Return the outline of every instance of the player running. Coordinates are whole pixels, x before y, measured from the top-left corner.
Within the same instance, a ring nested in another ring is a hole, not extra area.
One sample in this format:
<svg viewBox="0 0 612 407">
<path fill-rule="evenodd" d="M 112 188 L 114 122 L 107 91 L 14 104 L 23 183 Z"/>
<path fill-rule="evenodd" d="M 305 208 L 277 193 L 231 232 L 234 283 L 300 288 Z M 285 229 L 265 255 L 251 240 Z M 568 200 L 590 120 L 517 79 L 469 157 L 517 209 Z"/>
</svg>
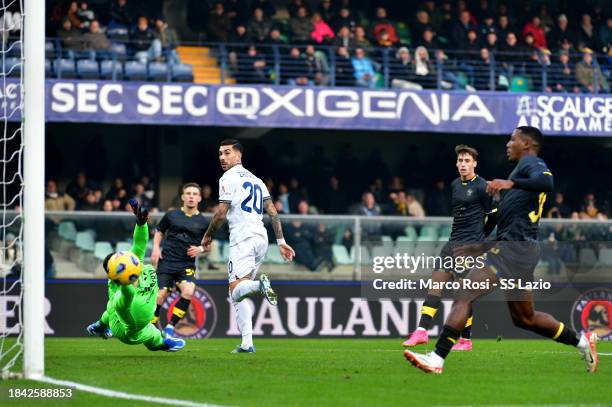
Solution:
<svg viewBox="0 0 612 407">
<path fill-rule="evenodd" d="M 264 210 L 270 215 L 272 225 L 282 257 L 288 261 L 293 259 L 295 252 L 284 240 L 281 223 L 266 186 L 262 181 L 242 166 L 241 160 L 244 147 L 235 139 L 229 139 L 221 142 L 219 150 L 219 161 L 224 173 L 219 182 L 219 206 L 202 240 L 202 245 L 206 252 L 210 250 L 213 235 L 227 217 L 230 230 L 230 243 L 228 269 L 229 293 L 235 311 L 237 323 L 242 337 L 242 343 L 231 353 L 255 353 L 252 337 L 252 308 L 243 299 L 258 292 L 273 305 L 277 305 L 277 297 L 266 275 L 262 274 L 259 281 L 254 281 L 257 272 L 265 257 L 268 246 L 268 236 L 262 221 L 262 214 Z"/>
<path fill-rule="evenodd" d="M 87 327 L 87 332 L 92 336 L 99 336 L 105 339 L 114 336 L 122 342 L 130 345 L 143 344 L 151 351 L 161 350 L 175 352 L 185 347 L 185 340 L 171 337 L 164 338 L 161 332 L 150 323 L 155 309 L 155 300 L 158 291 L 156 274 L 152 265 L 143 265 L 140 277 L 133 284 L 122 286 L 110 280 L 108 282 L 108 301 L 106 310 L 99 320 Z M 132 199 L 130 203 L 137 218 L 133 236 L 133 244 L 130 251 L 143 263 L 148 239 L 148 210 L 140 206 L 136 200 Z M 108 263 L 114 252 L 104 258 L 103 267 L 108 274 Z"/>
<path fill-rule="evenodd" d="M 190 182 L 185 184 L 181 189 L 181 198 L 183 205 L 180 209 L 168 211 L 160 221 L 154 236 L 154 241 L 151 262 L 157 269 L 157 273 L 159 292 L 157 297 L 155 313 L 151 322 L 157 325 L 162 305 L 176 285 L 180 292 L 180 298 L 173 307 L 172 316 L 164 328 L 165 336 L 174 337 L 174 331 L 176 324 L 186 315 L 196 286 L 195 265 L 196 257 L 205 250 L 200 244 L 208 223 L 197 209 L 201 199 L 201 189 L 197 183 Z M 159 248 L 163 237 L 164 241 L 162 252 Z"/>
<path fill-rule="evenodd" d="M 442 249 L 440 255 L 442 259 L 453 256 L 453 248 L 457 247 L 459 243 L 479 242 L 484 240 L 494 228 L 495 224 L 492 214 L 497 211 L 492 206 L 492 199 L 486 192 L 486 181 L 475 173 L 477 163 L 478 153 L 476 149 L 465 145 L 459 145 L 454 149 L 457 156 L 456 166 L 460 176 L 451 183 L 453 223 L 449 242 Z M 430 289 L 421 310 L 421 316 L 418 327 L 402 344 L 405 348 L 428 343 L 428 333 L 441 302 L 442 290 L 438 289 Z M 470 307 L 469 315 L 458 342 L 453 346 L 452 350 L 472 351 L 471 331 L 473 320 L 473 315 Z M 463 277 L 452 269 L 442 269 L 432 271 L 432 280 L 436 283 L 447 282 L 454 278 Z"/>
<path fill-rule="evenodd" d="M 414 366 L 428 373 L 442 373 L 445 359 L 456 342 L 468 318 L 472 302 L 492 291 L 495 283 L 499 283 L 500 279 L 522 279 L 522 281 L 533 281 L 533 273 L 539 257 L 539 250 L 537 242 L 538 223 L 541 216 L 547 193 L 553 190 L 553 176 L 542 159 L 538 157 L 543 136 L 539 129 L 529 126 L 522 126 L 515 129 L 506 147 L 508 159 L 518 163 L 507 180 L 496 179 L 487 183 L 487 193 L 493 196 L 500 195 L 498 211 L 496 244 L 485 253 L 485 267 L 473 269 L 466 278 L 476 283 L 489 283 L 490 289 L 461 290 L 458 294 L 434 351 L 427 354 L 421 354 L 405 350 L 404 355 Z M 506 300 L 514 325 L 552 339 L 561 343 L 577 347 L 585 361 L 588 372 L 596 372 L 598 363 L 596 348 L 597 337 L 595 333 L 587 332 L 579 336 L 576 332 L 546 313 L 534 309 L 533 292 L 526 290 L 506 291 Z"/>
</svg>

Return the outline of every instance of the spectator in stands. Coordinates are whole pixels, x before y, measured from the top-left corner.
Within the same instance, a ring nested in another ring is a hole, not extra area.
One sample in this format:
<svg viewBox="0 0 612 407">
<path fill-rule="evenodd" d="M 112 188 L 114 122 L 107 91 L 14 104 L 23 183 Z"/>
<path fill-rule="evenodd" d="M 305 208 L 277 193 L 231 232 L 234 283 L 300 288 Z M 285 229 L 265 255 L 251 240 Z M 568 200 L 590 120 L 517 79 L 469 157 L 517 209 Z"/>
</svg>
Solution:
<svg viewBox="0 0 612 407">
<path fill-rule="evenodd" d="M 106 200 L 103 201 L 102 207 L 102 211 L 105 212 L 113 212 L 114 208 L 111 200 L 106 199 Z"/>
<path fill-rule="evenodd" d="M 76 203 L 77 208 L 85 202 L 85 198 L 88 192 L 92 189 L 90 184 L 87 180 L 86 176 L 84 172 L 80 171 L 72 181 L 67 185 L 66 193 L 73 198 Z"/>
<path fill-rule="evenodd" d="M 311 85 L 314 78 L 311 74 L 310 68 L 305 58 L 301 55 L 300 51 L 297 47 L 293 47 L 290 51 L 289 58 L 281 66 L 281 78 L 282 82 L 294 86 L 304 86 Z"/>
<path fill-rule="evenodd" d="M 394 88 L 419 90 L 423 87 L 414 81 L 414 63 L 410 55 L 410 53 L 407 47 L 400 47 L 395 55 L 395 58 L 390 60 L 389 65 L 389 77 L 391 80 L 391 86 Z"/>
<path fill-rule="evenodd" d="M 292 220 L 287 226 L 285 230 L 285 238 L 288 244 L 289 244 L 297 251 L 294 259 L 296 263 L 304 266 L 311 271 L 316 271 L 322 262 L 317 258 L 313 249 L 313 231 L 311 226 L 299 220 Z"/>
<path fill-rule="evenodd" d="M 423 31 L 422 36 L 417 42 L 417 46 L 422 46 L 428 49 L 434 50 L 441 48 L 438 40 L 437 39 L 435 34 L 432 29 L 428 27 Z"/>
<path fill-rule="evenodd" d="M 389 215 L 396 216 L 408 216 L 408 205 L 406 201 L 406 195 L 405 191 L 399 191 L 397 192 L 391 192 L 389 195 L 389 203 L 386 207 L 385 213 Z"/>
<path fill-rule="evenodd" d="M 238 56 L 237 67 L 238 71 L 235 76 L 237 81 L 240 83 L 263 83 L 268 82 L 268 76 L 266 70 L 267 65 L 265 55 L 259 53 L 259 52 L 255 46 L 250 46 L 248 49 L 246 54 Z"/>
<path fill-rule="evenodd" d="M 356 214 L 364 216 L 380 216 L 381 212 L 380 206 L 376 202 L 374 196 L 372 192 L 363 192 L 362 197 L 361 204 L 357 207 Z"/>
<path fill-rule="evenodd" d="M 81 205 L 80 204 L 78 210 L 89 211 L 97 211 L 101 209 L 101 203 L 96 194 L 93 190 L 89 190 L 86 195 L 84 201 Z"/>
<path fill-rule="evenodd" d="M 120 190 L 124 190 L 125 188 L 124 182 L 122 177 L 115 177 L 111 186 L 105 197 L 105 199 L 112 200 L 119 196 L 119 192 Z"/>
<path fill-rule="evenodd" d="M 335 86 L 354 86 L 355 78 L 355 72 L 348 49 L 344 46 L 340 46 L 336 49 L 335 72 Z"/>
<path fill-rule="evenodd" d="M 498 35 L 498 38 L 502 39 L 506 39 L 507 34 L 513 30 L 510 25 L 509 18 L 507 15 L 501 15 L 499 16 L 496 31 Z"/>
<path fill-rule="evenodd" d="M 602 72 L 599 66 L 593 63 L 593 53 L 591 49 L 585 48 L 583 54 L 583 60 L 577 64 L 575 69 L 576 73 L 576 79 L 581 89 L 582 92 L 593 93 L 597 91 L 607 90 L 607 85 Z"/>
<path fill-rule="evenodd" d="M 550 209 L 548 210 L 547 214 L 547 218 L 569 218 L 571 214 L 570 208 L 564 203 L 564 197 L 562 193 L 558 192 L 555 195 L 554 202 Z"/>
<path fill-rule="evenodd" d="M 430 60 L 428 50 L 421 46 L 416 48 L 415 53 L 415 66 L 414 77 L 416 82 L 426 89 L 433 89 L 437 87 L 437 77 L 435 68 L 433 64 Z"/>
<path fill-rule="evenodd" d="M 283 209 L 282 213 L 291 213 L 289 199 L 290 196 L 288 188 L 286 184 L 284 183 L 280 183 L 278 188 L 279 194 L 277 199 L 281 202 Z"/>
<path fill-rule="evenodd" d="M 71 211 L 75 210 L 76 204 L 74 199 L 69 195 L 58 192 L 56 182 L 52 180 L 47 181 L 47 185 L 45 197 L 45 209 L 51 211 Z"/>
<path fill-rule="evenodd" d="M 110 12 L 110 20 L 108 28 L 109 30 L 118 29 L 126 29 L 126 35 L 128 30 L 133 18 L 131 10 L 131 7 L 127 5 L 127 0 L 116 0 L 111 3 Z"/>
<path fill-rule="evenodd" d="M 72 25 L 72 27 L 76 30 L 83 30 L 87 28 L 78 16 L 77 13 L 79 9 L 78 4 L 76 1 L 71 1 L 67 13 L 67 17 L 70 21 Z"/>
<path fill-rule="evenodd" d="M 551 63 L 550 58 L 551 53 L 548 49 L 543 49 L 539 51 L 535 50 L 531 52 L 529 60 L 525 64 L 526 74 L 531 78 L 532 88 L 535 91 L 544 91 L 547 89 L 543 89 L 543 80 L 542 76 L 544 67 L 549 68 Z"/>
<path fill-rule="evenodd" d="M 86 48 L 95 51 L 98 56 L 103 58 L 110 56 L 111 47 L 111 43 L 105 33 L 101 31 L 100 26 L 98 20 L 93 20 L 89 27 L 89 31 L 83 35 L 83 39 L 85 43 Z"/>
<path fill-rule="evenodd" d="M 94 11 L 90 9 L 87 1 L 81 1 L 78 9 L 76 15 L 80 20 L 82 24 L 81 29 L 88 29 L 90 26 L 92 21 L 96 20 L 96 17 Z"/>
<path fill-rule="evenodd" d="M 232 44 L 227 48 L 229 48 L 228 59 L 230 65 L 234 70 L 238 70 L 238 62 L 239 56 L 243 55 L 247 53 L 250 42 L 249 38 L 247 33 L 246 26 L 242 25 L 238 25 L 229 37 L 229 42 Z"/>
<path fill-rule="evenodd" d="M 280 31 L 278 28 L 274 27 L 270 32 L 269 36 L 268 37 L 265 42 L 266 44 L 271 45 L 283 46 L 287 44 L 283 39 Z"/>
<path fill-rule="evenodd" d="M 376 83 L 376 75 L 373 63 L 366 55 L 364 49 L 359 47 L 355 49 L 354 56 L 351 61 L 354 69 L 354 74 L 356 81 L 357 86 L 365 87 L 374 88 Z"/>
<path fill-rule="evenodd" d="M 335 176 L 330 176 L 327 187 L 321 197 L 320 208 L 327 214 L 341 214 L 346 213 L 349 203 L 348 198 L 344 189 L 340 187 L 340 180 Z"/>
<path fill-rule="evenodd" d="M 291 42 L 298 44 L 303 44 L 309 41 L 312 30 L 312 24 L 308 17 L 306 7 L 303 6 L 298 8 L 297 12 L 297 16 L 290 19 L 289 25 L 291 36 Z"/>
<path fill-rule="evenodd" d="M 332 245 L 334 244 L 335 236 L 335 231 L 331 229 L 328 229 L 325 223 L 319 223 L 316 228 L 313 235 L 313 249 L 315 256 L 321 263 L 319 267 L 326 267 L 330 273 L 335 266 L 333 259 Z"/>
<path fill-rule="evenodd" d="M 417 11 L 415 19 L 411 26 L 411 31 L 412 39 L 415 40 L 423 38 L 423 34 L 426 29 L 433 31 L 429 13 L 425 9 L 421 9 Z"/>
<path fill-rule="evenodd" d="M 561 49 L 564 42 L 571 43 L 573 48 L 576 41 L 576 37 L 574 32 L 569 28 L 568 20 L 565 14 L 560 14 L 557 19 L 557 25 L 549 32 L 547 42 L 552 51 L 557 51 Z"/>
<path fill-rule="evenodd" d="M 202 186 L 202 198 L 199 207 L 201 212 L 211 212 L 213 207 L 217 206 L 217 201 L 213 195 L 211 186 L 207 184 Z"/>
<path fill-rule="evenodd" d="M 531 21 L 526 24 L 523 29 L 522 34 L 524 39 L 526 40 L 528 35 L 531 34 L 533 38 L 533 47 L 538 49 L 543 48 L 547 48 L 547 44 L 546 39 L 544 28 L 542 26 L 540 16 L 536 15 L 532 17 Z"/>
<path fill-rule="evenodd" d="M 360 47 L 366 49 L 372 46 L 370 42 L 367 38 L 365 29 L 361 26 L 356 26 L 355 29 L 354 35 L 354 39 L 353 43 L 355 48 Z"/>
<path fill-rule="evenodd" d="M 147 196 L 145 193 L 145 189 L 144 185 L 140 182 L 139 182 L 134 185 L 133 194 L 132 198 L 137 199 L 140 203 L 142 205 L 148 208 L 149 208 L 153 207 L 152 202 Z"/>
<path fill-rule="evenodd" d="M 471 15 L 468 10 L 460 11 L 459 19 L 455 24 L 453 30 L 452 36 L 452 40 L 456 47 L 460 49 L 464 49 L 466 45 L 468 37 L 468 32 L 471 30 L 475 30 L 478 28 L 471 22 Z"/>
<path fill-rule="evenodd" d="M 595 196 L 593 193 L 588 193 L 585 197 L 583 201 L 583 205 L 581 207 L 579 215 L 580 219 L 598 219 L 601 211 L 597 204 Z"/>
<path fill-rule="evenodd" d="M 436 67 L 436 70 L 440 69 L 441 73 L 440 88 L 445 89 L 464 89 L 471 91 L 476 91 L 470 84 L 465 84 L 459 75 L 460 73 L 465 74 L 471 79 L 473 78 L 473 65 L 463 62 L 458 66 L 455 61 L 450 59 L 443 50 L 439 49 L 434 51 Z M 473 59 L 475 57 L 470 55 L 465 57 L 467 58 Z"/>
<path fill-rule="evenodd" d="M 599 41 L 597 35 L 597 31 L 592 23 L 591 16 L 588 14 L 584 14 L 582 17 L 580 26 L 578 27 L 577 36 L 577 49 L 582 51 L 585 47 L 592 50 L 599 50 Z"/>
<path fill-rule="evenodd" d="M 416 218 L 421 218 L 425 217 L 425 212 L 420 202 L 415 198 L 413 194 L 408 193 L 405 197 L 406 202 L 408 206 L 408 212 L 409 216 L 418 217 Z"/>
<path fill-rule="evenodd" d="M 272 27 L 270 20 L 266 16 L 261 8 L 254 8 L 253 15 L 249 23 L 247 30 L 252 41 L 259 43 L 265 42 L 263 41 L 267 38 Z"/>
<path fill-rule="evenodd" d="M 452 211 L 451 204 L 451 198 L 449 190 L 446 187 L 445 180 L 439 179 L 435 181 L 434 189 L 427 194 L 425 205 L 429 216 L 450 216 Z"/>
<path fill-rule="evenodd" d="M 334 37 L 334 33 L 328 24 L 324 21 L 319 13 L 314 13 L 311 20 L 312 22 L 312 30 L 310 36 L 316 43 L 320 44 L 324 42 L 329 43 Z"/>
<path fill-rule="evenodd" d="M 224 9 L 231 21 L 231 27 L 235 27 L 238 25 L 246 25 L 250 12 L 249 14 L 250 9 L 249 9 L 247 0 L 224 0 Z"/>
<path fill-rule="evenodd" d="M 335 10 L 332 4 L 331 0 L 321 0 L 321 1 L 317 7 L 317 12 L 321 17 L 323 20 L 329 24 L 334 20 L 335 14 Z"/>
<path fill-rule="evenodd" d="M 380 31 L 384 29 L 387 31 L 390 40 L 394 43 L 399 42 L 395 25 L 387 18 L 387 10 L 383 7 L 377 7 L 376 12 L 376 18 L 372 22 L 370 26 L 370 31 L 372 38 L 378 38 Z"/>
<path fill-rule="evenodd" d="M 159 60 L 162 54 L 161 43 L 155 36 L 153 32 L 149 29 L 148 20 L 146 17 L 142 16 L 138 18 L 137 27 L 132 35 L 131 40 L 132 47 L 135 52 L 135 59 L 136 59 L 145 64 L 151 60 Z"/>
<path fill-rule="evenodd" d="M 496 52 L 498 49 L 498 39 L 497 34 L 495 31 L 492 31 L 488 32 L 485 38 L 485 42 L 484 47 L 485 47 L 491 52 Z"/>
<path fill-rule="evenodd" d="M 569 55 L 567 51 L 561 51 L 559 54 L 558 61 L 551 66 L 548 77 L 549 91 L 558 92 L 572 92 L 579 91 L 575 83 L 575 74 L 573 65 L 570 61 Z"/>
<path fill-rule="evenodd" d="M 535 40 L 532 34 L 529 33 L 525 36 L 524 41 L 524 45 L 525 51 L 527 54 L 531 54 L 539 49 L 536 47 Z"/>
<path fill-rule="evenodd" d="M 290 19 L 297 17 L 299 14 L 299 8 L 304 7 L 308 12 L 307 7 L 307 6 L 304 1 L 305 0 L 292 0 L 288 7 L 288 10 Z"/>
<path fill-rule="evenodd" d="M 375 61 L 380 64 L 383 64 L 385 60 L 385 55 L 388 55 L 388 58 L 393 58 L 395 51 L 395 46 L 396 44 L 392 42 L 389 35 L 387 31 L 383 29 L 379 31 L 379 35 L 375 42 L 375 49 L 372 56 Z"/>
<path fill-rule="evenodd" d="M 473 82 L 474 86 L 477 90 L 495 90 L 496 74 L 493 75 L 493 83 L 491 83 L 491 69 L 493 69 L 492 60 L 491 62 L 490 52 L 488 48 L 482 48 L 480 51 L 480 58 L 474 65 L 474 78 Z"/>
<path fill-rule="evenodd" d="M 470 29 L 467 34 L 467 39 L 461 51 L 465 51 L 467 53 L 466 58 L 474 58 L 481 48 L 481 42 L 476 29 Z"/>
<path fill-rule="evenodd" d="M 350 30 L 348 26 L 343 26 L 339 28 L 339 29 L 333 41 L 333 45 L 336 47 L 344 47 L 348 49 L 352 48 L 354 41 L 352 40 Z"/>
<path fill-rule="evenodd" d="M 167 22 L 160 18 L 156 18 L 154 24 L 155 24 L 154 33 L 155 37 L 160 42 L 162 51 L 166 59 L 170 63 L 175 64 L 180 62 L 176 49 L 179 42 L 177 34 L 175 30 L 171 28 L 169 28 Z"/>
<path fill-rule="evenodd" d="M 490 5 L 488 0 L 480 0 L 477 7 L 475 7 L 473 14 L 475 19 L 480 22 L 484 21 L 487 17 L 492 15 L 493 11 Z"/>
<path fill-rule="evenodd" d="M 524 56 L 524 48 L 519 44 L 515 32 L 509 32 L 506 36 L 505 42 L 501 44 L 499 49 L 500 53 L 498 60 L 502 62 L 502 66 L 509 71 L 515 69 L 518 65 L 522 63 Z"/>
<path fill-rule="evenodd" d="M 327 84 L 327 73 L 329 69 L 326 58 L 321 52 L 316 51 L 313 45 L 308 45 L 305 50 L 305 58 L 309 71 L 309 76 L 313 78 L 315 84 L 323 86 Z"/>
<path fill-rule="evenodd" d="M 356 27 L 357 23 L 351 14 L 350 9 L 346 7 L 342 7 L 339 11 L 337 18 L 333 21 L 332 28 L 337 32 L 343 27 L 347 27 L 351 32 Z"/>
<path fill-rule="evenodd" d="M 274 4 L 269 0 L 253 0 L 251 7 L 254 12 L 257 8 L 261 9 L 265 18 L 268 19 L 273 18 L 276 13 L 276 8 Z"/>
<path fill-rule="evenodd" d="M 62 28 L 58 30 L 57 35 L 60 40 L 62 48 L 66 51 L 66 57 L 73 58 L 74 56 L 74 51 L 83 49 L 83 38 L 81 33 L 77 30 L 73 29 L 71 21 L 67 18 L 65 18 L 62 24 Z"/>
<path fill-rule="evenodd" d="M 207 28 L 208 40 L 215 42 L 227 42 L 231 29 L 231 21 L 230 17 L 226 12 L 222 2 L 217 2 L 208 17 Z"/>
<path fill-rule="evenodd" d="M 599 29 L 599 34 L 600 44 L 604 52 L 610 52 L 610 49 L 612 49 L 612 16 L 606 19 L 601 25 Z"/>
<path fill-rule="evenodd" d="M 491 14 L 485 16 L 480 25 L 478 31 L 479 36 L 481 40 L 485 40 L 488 33 L 497 31 L 496 30 L 495 25 L 495 21 L 494 16 Z"/>
</svg>

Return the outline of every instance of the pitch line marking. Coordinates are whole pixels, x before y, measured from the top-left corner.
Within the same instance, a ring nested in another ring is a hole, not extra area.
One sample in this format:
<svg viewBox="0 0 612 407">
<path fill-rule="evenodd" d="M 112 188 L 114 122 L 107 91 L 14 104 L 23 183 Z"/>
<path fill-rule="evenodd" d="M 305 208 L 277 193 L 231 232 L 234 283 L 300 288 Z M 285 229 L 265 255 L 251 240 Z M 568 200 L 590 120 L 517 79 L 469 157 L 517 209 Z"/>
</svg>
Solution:
<svg viewBox="0 0 612 407">
<path fill-rule="evenodd" d="M 70 387 L 80 391 L 91 393 L 107 397 L 141 401 L 169 405 L 189 407 L 223 407 L 225 406 L 205 403 L 200 403 L 192 401 L 166 398 L 128 393 L 120 391 L 111 390 L 66 380 L 55 379 L 47 376 L 44 376 L 34 380 L 46 383 L 61 386 Z"/>
</svg>

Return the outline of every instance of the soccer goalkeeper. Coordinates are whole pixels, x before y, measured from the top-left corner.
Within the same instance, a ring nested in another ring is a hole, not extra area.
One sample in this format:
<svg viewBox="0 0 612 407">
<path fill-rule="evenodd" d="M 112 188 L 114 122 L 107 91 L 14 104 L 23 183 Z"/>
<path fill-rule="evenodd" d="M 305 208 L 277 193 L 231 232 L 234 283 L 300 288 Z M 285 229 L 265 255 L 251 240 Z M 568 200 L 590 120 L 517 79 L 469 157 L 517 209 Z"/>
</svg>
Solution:
<svg viewBox="0 0 612 407">
<path fill-rule="evenodd" d="M 150 265 L 143 265 L 141 274 L 138 280 L 132 284 L 123 286 L 108 280 L 108 301 L 106 310 L 98 321 L 88 326 L 87 331 L 92 336 L 99 336 L 105 339 L 114 336 L 122 342 L 130 345 L 143 344 L 151 351 L 161 350 L 175 352 L 185 347 L 185 341 L 179 338 L 169 337 L 164 338 L 159 330 L 154 327 L 150 322 L 153 317 L 156 306 L 156 298 L 158 293 L 157 278 L 154 268 Z M 139 205 L 137 200 L 131 199 L 130 203 L 137 218 L 131 251 L 143 263 L 149 235 L 147 222 L 148 218 L 148 210 Z M 114 253 L 110 253 L 104 260 L 103 267 L 108 274 L 108 261 Z"/>
</svg>

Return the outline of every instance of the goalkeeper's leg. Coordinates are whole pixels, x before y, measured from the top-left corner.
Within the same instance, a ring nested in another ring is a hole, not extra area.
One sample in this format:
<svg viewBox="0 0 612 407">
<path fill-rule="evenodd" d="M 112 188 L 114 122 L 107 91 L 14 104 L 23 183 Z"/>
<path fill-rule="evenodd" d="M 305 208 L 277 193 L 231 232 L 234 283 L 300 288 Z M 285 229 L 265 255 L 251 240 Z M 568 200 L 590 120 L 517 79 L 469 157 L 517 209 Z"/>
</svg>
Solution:
<svg viewBox="0 0 612 407">
<path fill-rule="evenodd" d="M 185 346 L 185 342 L 183 339 L 170 337 L 164 338 L 161 332 L 151 324 L 149 324 L 139 332 L 139 337 L 137 340 L 145 345 L 150 351 L 157 351 L 161 350 L 173 352 L 181 349 Z"/>
</svg>

